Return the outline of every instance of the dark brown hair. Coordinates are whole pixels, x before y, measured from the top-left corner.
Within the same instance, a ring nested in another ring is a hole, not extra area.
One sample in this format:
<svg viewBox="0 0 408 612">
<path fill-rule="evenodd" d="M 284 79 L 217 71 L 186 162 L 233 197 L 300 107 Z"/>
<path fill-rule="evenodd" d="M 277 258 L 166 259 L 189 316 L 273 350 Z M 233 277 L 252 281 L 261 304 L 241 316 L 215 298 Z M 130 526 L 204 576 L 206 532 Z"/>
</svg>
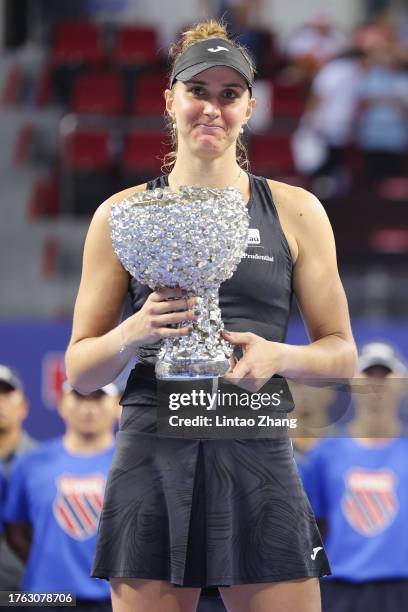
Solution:
<svg viewBox="0 0 408 612">
<path fill-rule="evenodd" d="M 246 49 L 241 45 L 229 37 L 226 26 L 223 22 L 214 19 L 210 19 L 196 24 L 186 31 L 182 33 L 177 41 L 171 45 L 169 51 L 170 69 L 170 73 L 177 58 L 189 47 L 196 43 L 209 38 L 222 38 L 227 40 L 241 51 L 248 63 L 253 77 L 256 71 L 253 62 Z M 171 151 L 165 154 L 162 165 L 161 170 L 166 173 L 170 172 L 176 160 L 177 154 L 177 132 L 172 128 L 173 121 L 166 111 L 165 114 L 165 122 L 170 138 Z M 240 166 L 246 170 L 249 170 L 249 162 L 246 148 L 240 136 L 237 138 L 237 161 Z"/>
</svg>

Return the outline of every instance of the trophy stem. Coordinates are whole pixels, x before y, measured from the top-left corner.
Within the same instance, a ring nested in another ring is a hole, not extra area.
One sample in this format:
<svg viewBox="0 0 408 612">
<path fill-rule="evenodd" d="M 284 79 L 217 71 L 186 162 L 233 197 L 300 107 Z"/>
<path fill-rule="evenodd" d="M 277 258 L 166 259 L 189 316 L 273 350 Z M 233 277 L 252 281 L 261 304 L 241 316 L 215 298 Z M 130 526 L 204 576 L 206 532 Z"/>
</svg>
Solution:
<svg viewBox="0 0 408 612">
<path fill-rule="evenodd" d="M 160 351 L 155 370 L 157 379 L 167 380 L 210 378 L 216 378 L 224 375 L 229 367 L 229 357 L 231 353 L 231 346 L 220 335 L 223 325 L 219 306 L 218 291 L 214 290 L 200 297 L 196 310 L 199 317 L 197 321 L 182 322 L 176 327 L 182 327 L 189 324 L 193 329 L 192 333 L 188 336 L 176 338 L 166 338 Z"/>
</svg>

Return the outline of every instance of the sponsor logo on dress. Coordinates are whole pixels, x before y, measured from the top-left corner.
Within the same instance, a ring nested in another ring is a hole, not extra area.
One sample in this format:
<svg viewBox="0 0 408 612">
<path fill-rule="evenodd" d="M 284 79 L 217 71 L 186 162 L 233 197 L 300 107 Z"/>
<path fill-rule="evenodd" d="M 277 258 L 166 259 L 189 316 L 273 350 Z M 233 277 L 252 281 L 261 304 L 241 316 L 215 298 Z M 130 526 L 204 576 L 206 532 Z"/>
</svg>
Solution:
<svg viewBox="0 0 408 612">
<path fill-rule="evenodd" d="M 274 262 L 274 256 L 262 255 L 244 253 L 243 258 L 244 259 L 248 259 L 264 261 L 269 262 Z"/>
<path fill-rule="evenodd" d="M 261 244 L 260 232 L 258 228 L 249 228 L 247 245 L 251 247 L 258 247 L 261 249 L 265 249 Z M 258 260 L 268 262 L 274 262 L 274 255 L 262 255 L 250 253 L 244 253 L 243 259 Z"/>
<path fill-rule="evenodd" d="M 215 48 L 208 48 L 207 50 L 213 53 L 216 53 L 223 50 L 225 51 L 229 51 L 229 49 L 219 45 Z"/>
<path fill-rule="evenodd" d="M 323 550 L 323 547 L 317 547 L 313 548 L 313 551 L 310 556 L 312 560 L 315 560 L 316 558 L 317 553 L 321 550 Z"/>
<path fill-rule="evenodd" d="M 399 504 L 396 494 L 397 475 L 391 470 L 385 469 L 371 470 L 363 468 L 354 468 L 347 473 L 345 477 L 346 491 L 342 499 L 342 509 L 347 520 L 356 531 L 367 537 L 373 537 L 384 531 L 394 520 L 399 509 Z"/>
<path fill-rule="evenodd" d="M 69 474 L 64 474 L 56 480 L 57 494 L 53 506 L 53 511 L 55 518 L 62 529 L 72 537 L 77 540 L 84 540 L 89 538 L 96 534 L 101 511 L 106 480 L 102 474 L 83 475 Z"/>
<path fill-rule="evenodd" d="M 259 229 L 255 228 L 249 228 L 248 238 L 248 242 L 247 244 L 252 246 L 255 245 L 259 245 L 261 244 L 260 235 Z"/>
</svg>

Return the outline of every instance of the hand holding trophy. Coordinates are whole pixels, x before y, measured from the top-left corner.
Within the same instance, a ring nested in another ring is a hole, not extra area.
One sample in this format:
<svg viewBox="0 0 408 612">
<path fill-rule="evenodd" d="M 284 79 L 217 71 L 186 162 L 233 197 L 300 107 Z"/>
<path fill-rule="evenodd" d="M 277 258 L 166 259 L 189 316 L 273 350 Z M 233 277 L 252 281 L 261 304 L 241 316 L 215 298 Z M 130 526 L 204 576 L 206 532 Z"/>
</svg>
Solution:
<svg viewBox="0 0 408 612">
<path fill-rule="evenodd" d="M 178 192 L 160 188 L 139 192 L 112 206 L 110 225 L 113 248 L 126 270 L 140 282 L 155 290 L 165 287 L 179 287 L 186 292 L 186 297 L 199 296 L 198 319 L 190 323 L 193 332 L 188 336 L 164 339 L 156 365 L 156 378 L 164 380 L 203 378 L 213 378 L 223 376 L 229 367 L 228 359 L 232 353 L 232 347 L 219 335 L 223 327 L 218 300 L 218 291 L 220 284 L 232 276 L 244 253 L 247 245 L 249 219 L 247 209 L 239 191 L 231 187 L 224 189 L 182 186 Z M 177 326 L 182 327 L 187 323 L 181 322 Z"/>
</svg>

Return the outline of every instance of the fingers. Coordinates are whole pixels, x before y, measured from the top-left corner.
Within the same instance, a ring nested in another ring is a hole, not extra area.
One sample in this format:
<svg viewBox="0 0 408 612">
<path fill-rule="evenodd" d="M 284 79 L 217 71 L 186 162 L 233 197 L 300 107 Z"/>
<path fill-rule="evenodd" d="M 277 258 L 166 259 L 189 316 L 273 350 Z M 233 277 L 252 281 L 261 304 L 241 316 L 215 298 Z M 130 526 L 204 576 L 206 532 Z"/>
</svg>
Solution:
<svg viewBox="0 0 408 612">
<path fill-rule="evenodd" d="M 233 371 L 234 368 L 237 362 L 237 360 L 233 353 L 229 359 L 229 368 L 224 377 Z"/>
<path fill-rule="evenodd" d="M 173 313 L 156 316 L 152 322 L 153 326 L 161 328 L 183 322 L 184 321 L 196 321 L 199 317 L 191 311 L 184 311 L 180 312 L 173 312 Z"/>
<path fill-rule="evenodd" d="M 200 298 L 194 296 L 190 297 L 187 297 L 186 292 L 178 287 L 176 288 L 164 288 L 151 293 L 148 298 L 147 313 L 155 315 L 160 315 L 175 312 L 184 312 L 185 314 L 181 320 L 187 320 L 190 318 L 189 311 L 194 310 L 195 314 L 199 314 L 197 306 L 200 302 Z M 179 322 L 181 319 L 177 319 L 175 322 Z"/>
<path fill-rule="evenodd" d="M 237 386 L 251 393 L 257 392 L 265 384 L 266 380 L 262 380 L 254 378 L 248 365 L 246 364 L 244 359 L 241 359 L 233 369 L 230 368 L 224 376 L 223 378 L 228 381 Z"/>
<path fill-rule="evenodd" d="M 229 375 L 229 378 L 234 378 L 238 380 L 242 379 L 249 374 L 250 370 L 250 369 L 248 365 L 245 361 L 245 359 L 241 358 L 235 366 L 231 371 Z"/>
<path fill-rule="evenodd" d="M 193 327 L 187 323 L 199 320 L 199 312 L 195 307 L 199 302 L 199 298 L 193 297 L 188 298 L 185 291 L 178 287 L 174 288 L 163 288 L 151 293 L 141 311 L 144 318 L 144 328 L 150 330 L 151 337 L 156 339 L 175 337 L 187 336 L 192 332 Z M 181 324 L 183 327 L 176 327 Z"/>
<path fill-rule="evenodd" d="M 244 345 L 249 343 L 254 335 L 249 332 L 241 333 L 243 332 L 227 332 L 226 330 L 222 330 L 221 334 L 230 344 L 237 345 Z"/>
<path fill-rule="evenodd" d="M 152 311 L 156 314 L 164 314 L 177 311 L 181 311 L 188 312 L 195 307 L 198 303 L 198 298 L 193 297 L 189 298 L 183 297 L 182 299 L 166 300 L 167 301 L 155 302 L 152 306 Z"/>
<path fill-rule="evenodd" d="M 186 291 L 178 287 L 170 288 L 172 287 L 165 287 L 167 288 L 162 288 L 155 291 L 150 294 L 148 299 L 152 301 L 160 302 L 164 300 L 178 299 L 186 297 Z"/>
</svg>

